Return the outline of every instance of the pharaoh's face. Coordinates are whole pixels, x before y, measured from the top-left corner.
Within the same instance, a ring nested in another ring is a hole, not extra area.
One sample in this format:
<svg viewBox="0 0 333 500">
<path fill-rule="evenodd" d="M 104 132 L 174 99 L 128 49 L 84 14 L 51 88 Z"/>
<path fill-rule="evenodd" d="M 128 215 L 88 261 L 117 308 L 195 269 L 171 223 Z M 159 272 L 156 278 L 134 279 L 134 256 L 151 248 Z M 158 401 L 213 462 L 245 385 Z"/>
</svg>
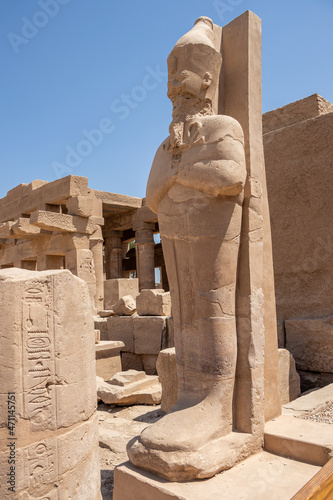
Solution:
<svg viewBox="0 0 333 500">
<path fill-rule="evenodd" d="M 186 99 L 196 97 L 204 98 L 212 80 L 210 71 L 206 71 L 205 64 L 202 64 L 202 57 L 196 53 L 197 46 L 193 45 L 192 46 L 176 47 L 171 53 L 168 59 L 168 96 L 172 101 L 177 97 L 181 96 Z"/>
</svg>

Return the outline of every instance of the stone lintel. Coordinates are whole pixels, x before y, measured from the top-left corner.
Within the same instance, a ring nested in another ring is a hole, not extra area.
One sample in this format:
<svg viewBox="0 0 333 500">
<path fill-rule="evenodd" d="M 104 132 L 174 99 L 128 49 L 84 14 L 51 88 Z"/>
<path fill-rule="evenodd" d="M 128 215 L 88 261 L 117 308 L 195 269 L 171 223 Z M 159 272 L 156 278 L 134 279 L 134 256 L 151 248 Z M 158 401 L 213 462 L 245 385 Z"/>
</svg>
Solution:
<svg viewBox="0 0 333 500">
<path fill-rule="evenodd" d="M 58 205 L 65 204 L 67 198 L 71 196 L 76 196 L 81 195 L 86 196 L 88 193 L 88 179 L 85 177 L 70 175 L 52 182 L 41 181 L 37 180 L 29 184 L 22 184 L 8 192 L 6 196 L 0 200 L 0 220 L 4 221 L 15 220 L 23 214 L 29 214 L 45 204 Z"/>
<path fill-rule="evenodd" d="M 68 232 L 73 233 L 75 232 L 89 234 L 93 234 L 96 229 L 96 225 L 88 218 L 79 216 L 73 216 L 65 214 L 61 214 L 52 212 L 40 211 L 36 211 L 31 214 L 30 219 L 30 223 L 35 225 L 41 228 L 51 231 Z"/>
<path fill-rule="evenodd" d="M 142 198 L 133 197 L 126 195 L 119 194 L 106 192 L 97 190 L 89 190 L 94 194 L 96 198 L 102 200 L 103 207 L 107 212 L 109 208 L 110 209 L 126 209 L 131 208 L 136 209 L 142 207 Z"/>
</svg>

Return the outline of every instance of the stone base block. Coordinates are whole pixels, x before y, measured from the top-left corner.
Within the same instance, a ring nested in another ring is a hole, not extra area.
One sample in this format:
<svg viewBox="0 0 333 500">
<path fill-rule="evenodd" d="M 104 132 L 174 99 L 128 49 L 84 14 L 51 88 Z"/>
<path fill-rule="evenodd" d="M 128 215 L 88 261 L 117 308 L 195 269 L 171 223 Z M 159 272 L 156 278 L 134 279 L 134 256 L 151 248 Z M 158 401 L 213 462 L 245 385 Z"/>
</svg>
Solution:
<svg viewBox="0 0 333 500">
<path fill-rule="evenodd" d="M 95 345 L 96 363 L 96 375 L 106 380 L 110 379 L 112 376 L 121 371 L 121 362 L 120 351 L 123 346 L 124 348 L 124 343 L 120 341 L 101 341 L 100 343 Z"/>
<path fill-rule="evenodd" d="M 139 286 L 137 278 L 120 278 L 116 279 L 109 279 L 104 281 L 104 309 L 112 309 L 112 306 L 122 297 L 126 295 L 131 295 L 135 299 L 139 293 Z"/>
<path fill-rule="evenodd" d="M 183 483 L 169 482 L 158 477 L 148 472 L 138 469 L 128 462 L 116 468 L 114 475 L 114 487 L 113 500 L 166 500 L 196 500 L 200 499 L 219 500 L 289 500 L 308 481 L 319 471 L 320 467 L 294 461 L 265 452 L 260 452 L 231 469 L 209 479 Z"/>
</svg>

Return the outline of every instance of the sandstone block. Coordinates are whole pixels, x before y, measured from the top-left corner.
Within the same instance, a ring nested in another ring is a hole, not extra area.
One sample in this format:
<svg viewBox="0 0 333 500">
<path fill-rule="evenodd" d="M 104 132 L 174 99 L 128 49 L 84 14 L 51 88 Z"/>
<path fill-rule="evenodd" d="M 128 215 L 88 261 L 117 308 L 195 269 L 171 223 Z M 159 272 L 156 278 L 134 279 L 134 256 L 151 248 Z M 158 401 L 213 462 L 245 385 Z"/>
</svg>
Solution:
<svg viewBox="0 0 333 500">
<path fill-rule="evenodd" d="M 39 210 L 32 213 L 30 217 L 30 223 L 48 231 L 69 232 L 75 232 L 89 234 L 93 234 L 96 229 L 96 225 L 87 217 L 75 216 L 46 211 Z"/>
<path fill-rule="evenodd" d="M 0 384 L 2 388 L 0 399 L 0 484 L 6 484 L 8 469 L 8 450 L 6 446 L 8 437 L 16 438 L 16 498 L 57 498 L 61 496 L 68 498 L 100 499 L 100 486 L 98 456 L 98 443 L 96 413 L 96 397 L 93 322 L 89 306 L 89 292 L 86 284 L 66 270 L 37 272 L 15 269 L 0 271 L 0 299 L 2 306 L 0 312 Z M 8 393 L 14 403 L 11 424 L 8 428 Z M 15 498 L 12 494 L 4 489 L 1 498 Z"/>
<path fill-rule="evenodd" d="M 95 345 L 96 365 L 96 375 L 103 378 L 103 380 L 107 380 L 111 378 L 116 373 L 121 371 L 121 362 L 120 351 L 123 346 L 124 348 L 124 343 L 120 341 L 101 341 L 99 344 Z"/>
<path fill-rule="evenodd" d="M 94 316 L 94 328 L 99 330 L 100 332 L 100 340 L 108 340 L 108 335 L 107 318 L 103 318 L 98 316 Z"/>
<path fill-rule="evenodd" d="M 166 321 L 165 317 L 145 317 L 141 316 L 133 318 L 134 332 L 134 352 L 137 354 L 158 354 L 161 348 L 163 337 L 166 333 Z"/>
<path fill-rule="evenodd" d="M 133 322 L 135 318 L 131 317 L 126 317 L 112 316 L 107 319 L 108 331 L 108 340 L 112 340 L 114 341 L 119 340 L 124 343 L 124 347 L 122 351 L 134 353 L 134 324 Z"/>
<path fill-rule="evenodd" d="M 121 372 L 117 374 L 110 380 L 99 385 L 97 393 L 99 398 L 106 404 L 126 405 L 139 404 L 159 404 L 161 399 L 161 387 L 157 376 L 149 376 L 142 372 L 138 372 L 134 370 L 129 370 L 126 372 Z"/>
<path fill-rule="evenodd" d="M 166 413 L 173 407 L 176 402 L 178 398 L 178 379 L 176 361 L 176 357 L 175 348 L 170 348 L 160 351 L 158 356 L 156 365 L 158 374 L 162 387 L 162 394 L 161 407 L 162 411 Z"/>
<path fill-rule="evenodd" d="M 171 303 L 170 292 L 165 292 L 161 289 L 147 289 L 141 291 L 137 298 L 137 311 L 140 316 L 171 316 Z"/>
<path fill-rule="evenodd" d="M 108 279 L 104 281 L 104 305 L 105 309 L 112 309 L 112 307 L 117 301 L 121 297 L 127 295 L 131 295 L 135 299 L 139 293 L 139 286 L 137 278 L 118 278 L 116 279 Z"/>
<path fill-rule="evenodd" d="M 286 348 L 293 354 L 298 369 L 320 372 L 333 373 L 333 316 L 325 319 L 285 320 L 286 336 Z"/>
<path fill-rule="evenodd" d="M 122 370 L 125 371 L 131 369 L 142 371 L 144 370 L 143 360 L 142 355 L 140 355 L 128 352 L 124 352 L 121 354 L 121 358 Z"/>
<path fill-rule="evenodd" d="M 68 210 L 68 214 L 72 215 L 76 215 L 84 217 L 88 217 L 93 215 L 92 210 L 93 209 L 92 198 L 83 196 L 78 196 L 76 197 L 71 197 L 66 200 L 66 206 Z"/>
<path fill-rule="evenodd" d="M 118 299 L 118 300 L 113 306 L 113 311 L 116 315 L 123 316 L 130 316 L 136 312 L 136 303 L 132 296 L 130 295 L 126 295 Z"/>
<path fill-rule="evenodd" d="M 95 337 L 95 344 L 99 344 L 101 339 L 100 338 L 100 331 L 99 329 L 95 329 L 94 331 Z"/>
<path fill-rule="evenodd" d="M 296 399 L 301 393 L 300 388 L 300 377 L 296 370 L 296 366 L 295 361 L 291 353 L 287 349 L 279 348 L 279 370 L 280 382 L 281 400 L 281 404 L 286 404 Z"/>
</svg>

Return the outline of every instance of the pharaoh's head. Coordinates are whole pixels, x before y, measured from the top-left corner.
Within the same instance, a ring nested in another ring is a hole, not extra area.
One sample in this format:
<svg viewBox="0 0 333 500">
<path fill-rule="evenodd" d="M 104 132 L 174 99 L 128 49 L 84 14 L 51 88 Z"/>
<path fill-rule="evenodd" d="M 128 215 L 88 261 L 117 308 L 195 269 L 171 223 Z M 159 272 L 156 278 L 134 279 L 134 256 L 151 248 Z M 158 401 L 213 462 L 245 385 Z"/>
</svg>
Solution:
<svg viewBox="0 0 333 500">
<path fill-rule="evenodd" d="M 213 24 L 212 20 L 206 17 L 200 17 L 195 23 L 194 27 L 179 40 L 168 57 L 168 95 L 174 106 L 179 100 L 183 101 L 188 100 L 210 105 L 214 97 L 218 83 L 222 59 L 220 53 L 214 48 L 214 41 Z"/>
</svg>

